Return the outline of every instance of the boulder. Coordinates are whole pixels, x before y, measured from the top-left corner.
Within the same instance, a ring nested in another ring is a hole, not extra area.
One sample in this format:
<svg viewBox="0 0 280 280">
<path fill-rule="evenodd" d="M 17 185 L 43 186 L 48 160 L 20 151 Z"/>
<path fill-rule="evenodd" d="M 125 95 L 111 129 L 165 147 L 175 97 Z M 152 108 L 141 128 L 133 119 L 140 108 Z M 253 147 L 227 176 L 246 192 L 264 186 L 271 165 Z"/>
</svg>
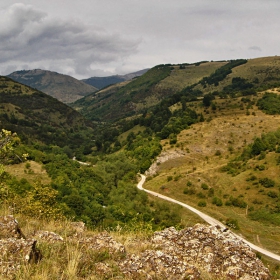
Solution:
<svg viewBox="0 0 280 280">
<path fill-rule="evenodd" d="M 97 235 L 89 237 L 83 237 L 78 239 L 79 244 L 84 246 L 88 249 L 96 251 L 105 250 L 109 250 L 107 251 L 111 254 L 121 253 L 121 254 L 125 253 L 125 249 L 124 245 L 114 240 L 108 233 L 108 232 L 105 231 Z"/>
<path fill-rule="evenodd" d="M 19 226 L 17 221 L 13 216 L 9 215 L 10 216 L 1 216 L 0 219 L 0 275 L 4 276 L 8 278 L 13 278 L 14 274 L 18 271 L 23 264 L 34 263 L 41 259 L 41 255 L 40 251 L 36 247 L 36 239 L 26 239 Z"/>
<path fill-rule="evenodd" d="M 7 238 L 25 238 L 25 237 L 20 228 L 16 219 L 11 215 L 6 215 L 8 216 L 0 216 L 0 239 Z"/>
</svg>

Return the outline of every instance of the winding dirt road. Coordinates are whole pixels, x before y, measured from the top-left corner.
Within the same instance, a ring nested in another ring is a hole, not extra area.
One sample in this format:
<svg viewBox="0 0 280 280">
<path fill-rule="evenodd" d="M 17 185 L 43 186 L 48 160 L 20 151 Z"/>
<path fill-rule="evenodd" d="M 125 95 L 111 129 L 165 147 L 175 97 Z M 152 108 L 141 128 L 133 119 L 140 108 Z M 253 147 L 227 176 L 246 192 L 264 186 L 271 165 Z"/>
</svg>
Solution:
<svg viewBox="0 0 280 280">
<path fill-rule="evenodd" d="M 226 229 L 226 226 L 219 221 L 200 211 L 186 204 L 179 201 L 163 195 L 143 188 L 143 184 L 145 183 L 146 177 L 145 175 L 140 174 L 141 178 L 140 182 L 138 183 L 137 188 L 146 192 L 154 196 L 158 197 L 167 201 L 172 202 L 178 204 L 187 209 L 195 213 L 199 216 L 205 221 L 209 224 L 214 226 L 218 225 L 222 228 Z M 250 246 L 252 249 L 260 253 L 280 262 L 280 256 L 260 247 L 259 247 L 234 233 L 234 235 Z"/>
</svg>

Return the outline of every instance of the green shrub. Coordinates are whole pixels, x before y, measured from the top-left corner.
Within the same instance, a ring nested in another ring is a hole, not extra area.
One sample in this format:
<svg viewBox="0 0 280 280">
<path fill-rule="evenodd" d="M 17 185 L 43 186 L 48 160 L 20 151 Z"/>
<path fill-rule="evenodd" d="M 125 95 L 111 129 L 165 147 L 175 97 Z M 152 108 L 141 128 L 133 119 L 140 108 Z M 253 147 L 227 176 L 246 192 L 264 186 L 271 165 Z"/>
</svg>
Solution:
<svg viewBox="0 0 280 280">
<path fill-rule="evenodd" d="M 202 189 L 204 190 L 208 190 L 209 188 L 209 187 L 206 183 L 202 183 L 201 186 Z"/>
<path fill-rule="evenodd" d="M 270 191 L 266 194 L 270 197 L 273 198 L 278 198 L 278 194 L 274 191 Z"/>
<path fill-rule="evenodd" d="M 228 218 L 226 221 L 226 225 L 230 228 L 234 229 L 238 229 L 236 230 L 240 229 L 238 223 L 238 221 L 237 220 L 232 218 Z"/>
<path fill-rule="evenodd" d="M 200 191 L 197 195 L 198 198 L 205 198 L 206 196 L 201 192 Z"/>
<path fill-rule="evenodd" d="M 206 205 L 207 205 L 205 201 L 199 201 L 198 204 L 199 207 L 206 207 Z"/>
<path fill-rule="evenodd" d="M 173 176 L 168 176 L 167 179 L 168 182 L 173 180 Z"/>
<path fill-rule="evenodd" d="M 273 180 L 266 177 L 264 178 L 259 180 L 259 183 L 266 188 L 271 188 L 275 186 L 275 182 Z"/>
<path fill-rule="evenodd" d="M 185 194 L 192 195 L 196 194 L 196 193 L 195 189 L 191 188 L 185 188 L 183 192 Z"/>
<path fill-rule="evenodd" d="M 213 204 L 217 206 L 222 206 L 223 204 L 222 200 L 221 199 L 217 197 L 213 197 L 212 201 L 212 205 Z"/>
</svg>

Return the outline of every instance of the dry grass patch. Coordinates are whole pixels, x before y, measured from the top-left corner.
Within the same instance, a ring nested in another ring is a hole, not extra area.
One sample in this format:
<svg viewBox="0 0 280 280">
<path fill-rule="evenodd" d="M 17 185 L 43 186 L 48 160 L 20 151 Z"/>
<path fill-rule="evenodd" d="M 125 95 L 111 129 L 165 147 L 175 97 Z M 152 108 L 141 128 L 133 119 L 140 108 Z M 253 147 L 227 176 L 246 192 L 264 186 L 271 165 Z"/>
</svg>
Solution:
<svg viewBox="0 0 280 280">
<path fill-rule="evenodd" d="M 46 171 L 41 164 L 38 163 L 34 161 L 29 161 L 18 164 L 17 164 L 5 166 L 5 170 L 9 173 L 14 176 L 19 180 L 24 178 L 25 179 L 32 183 L 36 182 L 34 181 L 39 181 L 43 184 L 48 184 L 52 181 L 51 180 Z"/>
</svg>

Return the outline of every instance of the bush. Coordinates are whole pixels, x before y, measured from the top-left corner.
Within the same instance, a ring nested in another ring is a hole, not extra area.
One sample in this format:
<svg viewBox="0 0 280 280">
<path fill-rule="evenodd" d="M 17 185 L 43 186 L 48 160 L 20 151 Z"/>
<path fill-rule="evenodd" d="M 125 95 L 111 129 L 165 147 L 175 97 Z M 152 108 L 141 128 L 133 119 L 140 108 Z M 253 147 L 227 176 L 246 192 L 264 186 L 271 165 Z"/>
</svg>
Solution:
<svg viewBox="0 0 280 280">
<path fill-rule="evenodd" d="M 198 198 L 205 198 L 206 196 L 201 192 L 200 191 L 197 195 Z"/>
<path fill-rule="evenodd" d="M 199 207 L 206 207 L 206 202 L 204 201 L 199 201 L 198 204 Z"/>
<path fill-rule="evenodd" d="M 226 221 L 226 225 L 230 228 L 234 229 L 238 229 L 236 230 L 240 229 L 238 223 L 238 221 L 237 220 L 232 218 L 228 218 Z"/>
<path fill-rule="evenodd" d="M 168 182 L 173 180 L 173 176 L 168 176 L 167 179 Z"/>
<path fill-rule="evenodd" d="M 278 198 L 278 194 L 274 191 L 270 191 L 266 194 L 270 197 L 273 198 Z"/>
<path fill-rule="evenodd" d="M 209 187 L 206 183 L 202 183 L 201 186 L 202 189 L 204 190 L 208 190 L 209 188 Z"/>
<path fill-rule="evenodd" d="M 266 188 L 270 188 L 274 187 L 275 183 L 273 180 L 266 177 L 264 178 L 259 180 L 259 183 Z"/>
<path fill-rule="evenodd" d="M 217 206 L 222 206 L 223 204 L 222 200 L 221 199 L 217 197 L 213 197 L 212 201 L 212 205 L 213 204 Z"/>
<path fill-rule="evenodd" d="M 196 193 L 195 189 L 191 188 L 185 188 L 183 192 L 184 194 L 193 195 Z"/>
<path fill-rule="evenodd" d="M 227 201 L 226 201 L 225 205 L 228 206 L 233 206 L 241 208 L 245 208 L 247 207 L 247 203 L 245 201 L 240 198 L 236 198 L 230 197 L 231 198 Z"/>
</svg>

